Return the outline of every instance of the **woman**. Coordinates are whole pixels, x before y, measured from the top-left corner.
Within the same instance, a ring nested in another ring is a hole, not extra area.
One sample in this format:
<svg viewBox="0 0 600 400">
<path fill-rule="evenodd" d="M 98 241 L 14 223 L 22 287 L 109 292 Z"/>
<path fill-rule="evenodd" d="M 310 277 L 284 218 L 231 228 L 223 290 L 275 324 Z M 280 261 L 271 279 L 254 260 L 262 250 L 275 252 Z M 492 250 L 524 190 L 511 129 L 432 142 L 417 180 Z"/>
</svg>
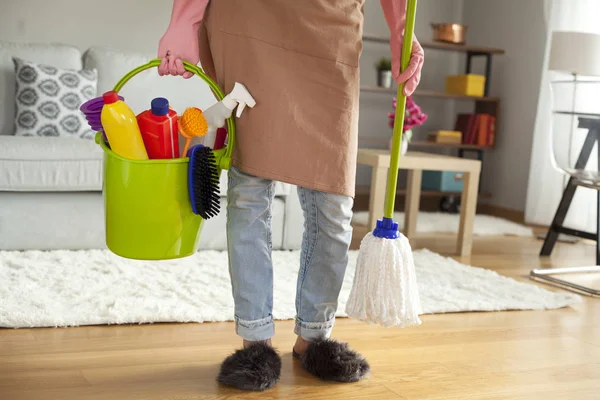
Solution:
<svg viewBox="0 0 600 400">
<path fill-rule="evenodd" d="M 304 232 L 297 288 L 295 332 L 298 338 L 292 352 L 306 370 L 323 379 L 347 382 L 360 380 L 369 372 L 369 365 L 360 355 L 330 337 L 347 262 L 352 233 L 350 225 L 355 184 L 359 95 L 359 59 L 362 49 L 363 11 L 364 0 L 174 0 L 170 24 L 159 44 L 158 57 L 163 58 L 158 73 L 191 77 L 180 60 L 201 64 L 203 69 L 227 93 L 236 81 L 244 83 L 258 103 L 237 121 L 238 132 L 228 184 L 227 227 L 230 273 L 235 307 L 236 332 L 243 340 L 243 346 L 223 362 L 218 379 L 221 383 L 243 389 L 262 390 L 272 387 L 280 377 L 281 359 L 270 343 L 275 331 L 272 317 L 273 271 L 271 256 L 271 207 L 273 200 L 273 181 L 280 181 L 296 185 L 305 217 Z M 405 93 L 409 96 L 418 86 L 424 51 L 415 39 L 409 68 L 401 74 L 399 66 L 407 0 L 380 0 L 391 32 L 393 75 L 398 83 L 406 82 Z"/>
</svg>

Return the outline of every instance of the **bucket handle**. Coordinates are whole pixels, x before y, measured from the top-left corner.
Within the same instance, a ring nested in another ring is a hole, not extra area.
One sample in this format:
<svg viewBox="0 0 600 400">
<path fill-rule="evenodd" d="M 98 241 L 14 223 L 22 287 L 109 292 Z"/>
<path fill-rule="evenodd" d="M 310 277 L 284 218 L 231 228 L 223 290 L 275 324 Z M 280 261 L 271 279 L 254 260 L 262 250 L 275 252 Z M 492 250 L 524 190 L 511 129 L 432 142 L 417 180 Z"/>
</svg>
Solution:
<svg viewBox="0 0 600 400">
<path fill-rule="evenodd" d="M 191 72 L 199 77 L 207 83 L 219 102 L 224 99 L 225 95 L 218 85 L 199 67 L 184 60 L 183 63 L 185 70 Z M 235 124 L 233 115 L 227 119 L 228 143 L 225 153 L 219 162 L 220 168 L 228 170 L 231 165 L 231 157 L 235 140 Z M 137 67 L 129 72 L 122 78 L 118 81 L 113 90 L 119 92 L 125 84 L 133 77 L 141 72 L 154 67 L 158 67 L 161 63 L 161 59 L 153 59 L 147 63 Z"/>
</svg>

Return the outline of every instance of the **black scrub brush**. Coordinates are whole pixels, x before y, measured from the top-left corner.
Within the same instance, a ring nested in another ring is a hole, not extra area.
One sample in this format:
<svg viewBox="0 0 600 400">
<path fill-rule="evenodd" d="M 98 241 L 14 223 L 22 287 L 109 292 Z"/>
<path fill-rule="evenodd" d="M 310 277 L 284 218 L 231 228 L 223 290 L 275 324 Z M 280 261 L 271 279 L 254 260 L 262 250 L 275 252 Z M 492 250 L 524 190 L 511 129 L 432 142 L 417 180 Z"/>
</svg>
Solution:
<svg viewBox="0 0 600 400">
<path fill-rule="evenodd" d="M 193 212 L 206 220 L 215 216 L 220 212 L 219 174 L 217 169 L 215 156 L 211 148 L 200 145 L 196 145 L 191 147 L 188 153 L 189 160 L 188 173 L 188 190 Z"/>
</svg>

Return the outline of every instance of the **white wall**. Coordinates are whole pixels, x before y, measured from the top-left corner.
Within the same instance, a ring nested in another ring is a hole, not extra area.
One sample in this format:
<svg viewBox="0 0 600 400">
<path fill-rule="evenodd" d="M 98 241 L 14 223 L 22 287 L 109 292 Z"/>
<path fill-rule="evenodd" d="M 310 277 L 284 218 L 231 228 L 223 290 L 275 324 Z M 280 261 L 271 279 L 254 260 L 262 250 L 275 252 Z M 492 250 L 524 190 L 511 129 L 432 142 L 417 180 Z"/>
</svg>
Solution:
<svg viewBox="0 0 600 400">
<path fill-rule="evenodd" d="M 490 203 L 507 208 L 522 211 L 525 206 L 531 151 L 546 38 L 546 28 L 544 20 L 544 0 L 464 0 L 464 23 L 469 26 L 468 39 L 469 44 L 501 48 L 506 50 L 506 55 L 495 56 L 492 73 L 491 94 L 501 97 L 500 120 L 496 149 L 485 153 L 482 181 L 484 191 L 493 193 Z"/>
<path fill-rule="evenodd" d="M 91 46 L 105 46 L 123 50 L 156 53 L 158 40 L 168 25 L 172 1 L 163 0 L 11 0 L 0 0 L 0 40 L 23 42 L 59 42 L 72 44 L 83 50 Z"/>
</svg>

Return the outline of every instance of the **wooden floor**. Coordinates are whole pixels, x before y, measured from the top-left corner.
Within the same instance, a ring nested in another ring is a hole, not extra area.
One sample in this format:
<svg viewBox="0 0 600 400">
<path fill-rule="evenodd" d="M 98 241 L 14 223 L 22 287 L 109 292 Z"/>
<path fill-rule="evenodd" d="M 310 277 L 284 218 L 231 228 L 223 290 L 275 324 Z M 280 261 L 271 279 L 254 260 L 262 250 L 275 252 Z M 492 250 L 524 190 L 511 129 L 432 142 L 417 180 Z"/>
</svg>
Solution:
<svg viewBox="0 0 600 400">
<path fill-rule="evenodd" d="M 329 384 L 318 381 L 302 371 L 289 353 L 294 339 L 291 322 L 278 322 L 275 343 L 283 357 L 282 378 L 276 388 L 265 393 L 244 393 L 219 386 L 215 381 L 220 361 L 239 344 L 230 323 L 200 324 L 167 324 L 57 329 L 0 330 L 0 400 L 42 399 L 47 400 L 124 399 L 240 399 L 245 398 L 282 399 L 528 399 L 600 399 L 600 299 L 588 299 L 575 307 L 548 311 L 470 313 L 423 316 L 423 325 L 411 329 L 379 328 L 344 319 L 339 320 L 334 331 L 335 337 L 348 342 L 368 358 L 372 367 L 372 377 L 358 384 Z M 526 281 L 529 269 L 552 264 L 548 260 L 543 261 L 537 256 L 541 243 L 535 239 L 511 238 L 475 239 L 473 256 L 459 260 L 473 265 L 491 268 L 502 274 Z M 593 245 L 580 243 L 576 245 L 560 244 L 552 259 L 553 266 L 588 265 L 594 261 Z M 454 251 L 454 240 L 446 236 L 419 240 L 415 245 L 442 253 Z"/>
</svg>

